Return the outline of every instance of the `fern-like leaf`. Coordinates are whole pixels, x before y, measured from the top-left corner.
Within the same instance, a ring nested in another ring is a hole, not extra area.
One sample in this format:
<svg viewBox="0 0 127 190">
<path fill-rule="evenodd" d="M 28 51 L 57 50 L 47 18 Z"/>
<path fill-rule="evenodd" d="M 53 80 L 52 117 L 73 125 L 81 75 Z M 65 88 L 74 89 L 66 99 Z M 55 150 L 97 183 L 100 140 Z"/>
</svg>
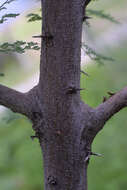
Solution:
<svg viewBox="0 0 127 190">
<path fill-rule="evenodd" d="M 84 43 L 82 43 L 82 48 L 86 54 L 90 57 L 90 59 L 99 63 L 99 64 L 103 64 L 103 61 L 114 61 L 114 59 L 110 57 L 108 57 L 98 53 L 90 47 Z"/>
<path fill-rule="evenodd" d="M 39 14 L 31 13 L 27 15 L 28 21 L 29 22 L 38 21 L 42 20 L 42 18 Z"/>
<path fill-rule="evenodd" d="M 17 41 L 13 43 L 4 42 L 6 43 L 0 44 L 0 52 L 7 53 L 14 52 L 22 54 L 25 53 L 25 50 L 38 50 L 41 48 L 37 45 L 39 44 L 35 42 L 29 42 Z"/>
<path fill-rule="evenodd" d="M 21 14 L 15 14 L 9 13 L 11 14 L 7 14 L 3 15 L 1 19 L 0 20 L 0 24 L 1 24 L 8 20 L 8 18 L 15 18 Z"/>
<path fill-rule="evenodd" d="M 107 20 L 112 22 L 116 24 L 119 24 L 119 22 L 113 17 L 109 14 L 103 12 L 105 11 L 101 10 L 97 10 L 87 9 L 86 11 L 87 15 L 89 15 L 99 17 Z"/>
</svg>

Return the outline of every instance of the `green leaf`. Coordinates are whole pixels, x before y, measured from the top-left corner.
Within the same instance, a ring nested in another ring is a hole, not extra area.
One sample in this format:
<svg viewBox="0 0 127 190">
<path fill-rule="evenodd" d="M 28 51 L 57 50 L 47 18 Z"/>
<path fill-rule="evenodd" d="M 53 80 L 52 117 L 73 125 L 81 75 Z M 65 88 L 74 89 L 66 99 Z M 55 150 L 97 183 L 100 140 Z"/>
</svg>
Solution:
<svg viewBox="0 0 127 190">
<path fill-rule="evenodd" d="M 28 19 L 29 17 L 28 22 L 38 21 L 42 20 L 42 17 L 37 14 L 33 13 L 31 13 L 27 15 L 27 17 Z"/>
</svg>

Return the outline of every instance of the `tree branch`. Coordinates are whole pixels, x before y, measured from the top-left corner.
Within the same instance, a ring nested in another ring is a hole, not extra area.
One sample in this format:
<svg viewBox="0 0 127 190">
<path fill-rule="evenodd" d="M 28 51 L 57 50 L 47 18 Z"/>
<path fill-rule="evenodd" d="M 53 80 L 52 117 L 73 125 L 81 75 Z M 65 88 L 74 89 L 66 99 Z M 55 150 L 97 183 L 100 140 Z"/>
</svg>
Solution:
<svg viewBox="0 0 127 190">
<path fill-rule="evenodd" d="M 95 137 L 99 131 L 103 128 L 105 124 L 114 114 L 118 112 L 123 108 L 127 106 L 127 87 L 125 87 L 125 88 L 116 93 L 114 93 L 108 92 L 109 96 L 109 97 L 106 101 L 106 97 L 104 102 L 94 109 L 91 109 L 89 106 L 88 109 L 85 103 L 83 106 L 83 115 L 85 115 L 84 123 L 84 127 L 82 130 L 82 139 L 84 139 L 87 143 L 87 148 L 91 149 L 91 145 Z"/>
<path fill-rule="evenodd" d="M 83 0 L 83 21 L 84 21 L 90 17 L 88 17 L 86 15 L 86 9 L 88 5 L 92 0 Z"/>
<path fill-rule="evenodd" d="M 118 92 L 108 98 L 108 100 L 101 104 L 96 108 L 95 109 L 95 113 L 97 120 L 99 123 L 98 127 L 97 127 L 99 131 L 104 126 L 105 122 L 109 120 L 114 114 L 118 112 L 123 108 L 127 106 L 127 87 L 125 87 L 125 88 Z"/>
<path fill-rule="evenodd" d="M 14 112 L 20 113 L 25 115 L 29 117 L 30 119 L 32 118 L 32 114 L 33 112 L 37 112 L 38 107 L 37 105 L 35 106 L 36 103 L 35 102 L 37 101 L 33 100 L 33 98 L 36 90 L 35 86 L 33 89 L 26 93 L 22 93 L 15 90 L 2 85 L 0 85 L 0 105 L 2 105 L 10 109 Z"/>
</svg>

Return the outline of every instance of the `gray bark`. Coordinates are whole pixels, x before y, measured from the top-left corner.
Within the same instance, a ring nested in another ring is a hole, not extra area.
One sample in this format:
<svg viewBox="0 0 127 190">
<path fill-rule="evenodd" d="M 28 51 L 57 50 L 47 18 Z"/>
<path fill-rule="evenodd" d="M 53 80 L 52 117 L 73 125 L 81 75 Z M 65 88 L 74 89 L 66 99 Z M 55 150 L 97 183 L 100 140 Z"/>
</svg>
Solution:
<svg viewBox="0 0 127 190">
<path fill-rule="evenodd" d="M 42 52 L 42 60 L 40 68 L 41 73 L 40 77 L 39 88 L 40 86 L 41 101 L 40 101 L 43 106 L 43 121 L 41 125 L 43 133 L 43 137 L 39 139 L 42 148 L 44 161 L 45 185 L 45 190 L 63 190 L 67 189 L 80 190 L 86 189 L 86 175 L 87 161 L 85 164 L 85 147 L 81 140 L 81 133 L 83 125 L 82 121 L 82 117 L 84 117 L 81 112 L 82 106 L 78 89 L 80 88 L 80 61 L 82 21 L 82 8 L 81 1 L 74 0 L 68 1 L 58 0 L 60 1 L 53 1 L 47 0 L 42 2 L 43 23 L 42 30 Z"/>
<path fill-rule="evenodd" d="M 6 106 L 6 107 L 10 108 L 13 112 L 17 112 L 22 114 L 27 115 L 28 111 L 29 113 L 28 109 L 28 105 L 27 107 L 28 103 L 27 98 L 28 98 L 27 93 L 22 93 L 15 90 L 9 88 L 2 85 L 0 85 L 0 105 Z"/>
<path fill-rule="evenodd" d="M 21 93 L 1 85 L 0 86 L 0 104 L 5 106 L 11 109 L 15 112 L 22 113 L 32 120 L 33 124 L 33 128 L 35 131 L 35 135 L 39 140 L 43 155 L 45 180 L 45 190 L 87 190 L 87 169 L 89 161 L 91 155 L 95 155 L 91 149 L 92 142 L 97 134 L 103 127 L 107 120 L 122 108 L 127 106 L 127 87 L 119 92 L 113 95 L 106 101 L 94 109 L 81 101 L 80 96 L 80 69 L 81 47 L 82 22 L 83 12 L 82 0 L 58 0 L 60 1 L 43 0 L 42 3 L 43 10 L 42 11 L 43 22 L 42 29 L 41 57 L 40 64 L 40 77 L 39 84 L 27 93 Z"/>
</svg>

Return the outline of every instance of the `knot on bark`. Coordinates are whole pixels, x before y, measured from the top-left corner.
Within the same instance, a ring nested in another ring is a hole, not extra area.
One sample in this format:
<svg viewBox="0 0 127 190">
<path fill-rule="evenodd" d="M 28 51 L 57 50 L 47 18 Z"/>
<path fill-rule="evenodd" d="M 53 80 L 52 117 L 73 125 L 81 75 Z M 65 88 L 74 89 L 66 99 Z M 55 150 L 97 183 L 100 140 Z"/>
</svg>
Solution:
<svg viewBox="0 0 127 190">
<path fill-rule="evenodd" d="M 48 180 L 48 184 L 53 186 L 57 185 L 57 179 L 53 176 L 49 176 L 47 180 Z"/>
</svg>

